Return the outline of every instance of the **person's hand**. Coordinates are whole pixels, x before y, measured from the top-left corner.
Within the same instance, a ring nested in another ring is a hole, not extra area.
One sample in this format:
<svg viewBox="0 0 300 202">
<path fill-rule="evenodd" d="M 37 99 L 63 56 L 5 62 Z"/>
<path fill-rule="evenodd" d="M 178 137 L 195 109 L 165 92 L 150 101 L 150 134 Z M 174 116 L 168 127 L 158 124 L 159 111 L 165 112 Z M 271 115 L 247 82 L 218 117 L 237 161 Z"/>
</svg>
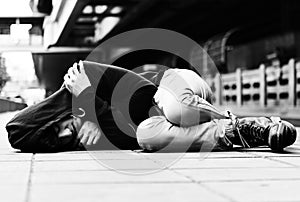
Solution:
<svg viewBox="0 0 300 202">
<path fill-rule="evenodd" d="M 80 130 L 78 134 L 78 138 L 80 139 L 80 143 L 84 144 L 85 145 L 89 145 L 96 144 L 99 140 L 101 136 L 101 132 L 97 125 L 93 122 L 89 121 L 85 121 Z"/>
<path fill-rule="evenodd" d="M 64 77 L 64 83 L 69 91 L 71 93 L 75 96 L 78 97 L 80 93 L 88 87 L 92 85 L 91 84 L 88 77 L 85 72 L 84 68 L 83 63 L 81 60 L 78 64 L 76 63 L 74 63 L 72 67 L 69 68 L 68 72 Z M 79 68 L 78 70 L 78 66 L 79 64 Z"/>
</svg>

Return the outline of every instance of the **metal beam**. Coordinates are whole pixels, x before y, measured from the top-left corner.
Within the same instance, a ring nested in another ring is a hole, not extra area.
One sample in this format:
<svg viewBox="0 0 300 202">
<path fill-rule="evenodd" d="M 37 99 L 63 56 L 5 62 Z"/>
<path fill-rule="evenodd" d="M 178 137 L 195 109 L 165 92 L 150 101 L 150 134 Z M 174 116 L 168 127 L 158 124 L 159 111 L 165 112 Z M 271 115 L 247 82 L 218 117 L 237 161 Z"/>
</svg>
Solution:
<svg viewBox="0 0 300 202">
<path fill-rule="evenodd" d="M 113 29 L 109 34 L 100 41 L 100 43 L 110 37 L 119 33 L 123 31 L 126 31 L 127 28 L 131 26 L 128 26 L 138 19 L 150 8 L 159 2 L 161 0 L 144 0 L 142 1 L 141 1 L 135 6 L 125 14 L 125 15 L 121 20 L 119 24 L 115 27 Z"/>
<path fill-rule="evenodd" d="M 58 5 L 62 7 L 63 8 L 59 8 L 59 12 L 54 12 L 55 16 L 50 16 L 45 18 L 44 27 L 44 34 L 45 42 L 44 44 L 46 48 L 48 48 L 52 46 L 58 46 L 61 44 L 68 38 L 72 28 L 85 5 L 90 1 L 88 0 L 67 0 L 69 1 L 64 1 L 64 3 Z"/>
</svg>

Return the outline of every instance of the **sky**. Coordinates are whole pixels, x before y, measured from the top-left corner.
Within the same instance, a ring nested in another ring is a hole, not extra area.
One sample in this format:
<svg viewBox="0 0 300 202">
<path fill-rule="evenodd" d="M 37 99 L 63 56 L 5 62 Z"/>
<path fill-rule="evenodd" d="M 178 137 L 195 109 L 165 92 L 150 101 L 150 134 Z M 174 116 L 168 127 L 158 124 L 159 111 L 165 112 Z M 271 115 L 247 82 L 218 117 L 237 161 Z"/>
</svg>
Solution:
<svg viewBox="0 0 300 202">
<path fill-rule="evenodd" d="M 4 17 L 23 16 L 31 16 L 32 14 L 31 7 L 30 9 L 29 2 L 31 0 L 0 0 L 0 17 Z"/>
</svg>

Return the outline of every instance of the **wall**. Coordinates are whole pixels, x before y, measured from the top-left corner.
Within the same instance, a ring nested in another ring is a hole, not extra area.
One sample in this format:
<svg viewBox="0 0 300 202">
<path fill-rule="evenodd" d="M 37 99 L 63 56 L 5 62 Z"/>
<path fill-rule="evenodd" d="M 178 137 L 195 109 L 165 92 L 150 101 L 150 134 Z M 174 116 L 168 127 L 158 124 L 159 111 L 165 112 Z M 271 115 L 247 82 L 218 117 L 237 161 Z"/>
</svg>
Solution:
<svg viewBox="0 0 300 202">
<path fill-rule="evenodd" d="M 298 47 L 298 53 L 296 44 L 300 42 L 300 38 L 298 33 L 291 32 L 280 35 L 275 35 L 246 43 L 244 44 L 232 46 L 230 51 L 227 52 L 227 64 L 228 72 L 232 72 L 236 70 L 236 68 L 242 68 L 246 67 L 252 69 L 257 67 L 263 62 L 267 61 L 267 55 L 276 51 L 279 51 L 283 58 L 283 60 L 293 57 L 300 57 L 300 52 Z"/>
</svg>

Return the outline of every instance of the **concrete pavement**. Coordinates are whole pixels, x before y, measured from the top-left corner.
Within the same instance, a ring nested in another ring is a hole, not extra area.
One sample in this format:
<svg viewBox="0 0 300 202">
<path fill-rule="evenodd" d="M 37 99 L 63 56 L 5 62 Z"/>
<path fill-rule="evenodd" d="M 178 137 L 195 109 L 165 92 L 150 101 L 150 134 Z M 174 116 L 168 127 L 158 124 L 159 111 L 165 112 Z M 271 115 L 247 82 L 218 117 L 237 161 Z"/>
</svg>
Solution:
<svg viewBox="0 0 300 202">
<path fill-rule="evenodd" d="M 84 152 L 69 152 L 49 154 L 32 154 L 20 153 L 12 149 L 9 145 L 4 127 L 5 124 L 15 113 L 5 113 L 0 115 L 0 200 L 6 202 L 41 202 L 54 201 L 58 202 L 95 201 L 133 201 L 180 201 L 206 201 L 300 201 L 300 141 L 297 140 L 296 144 L 286 149 L 286 153 L 282 154 L 271 153 L 268 148 L 260 148 L 227 152 L 195 153 L 180 154 L 176 153 L 144 153 L 140 151 L 106 151 Z"/>
</svg>

